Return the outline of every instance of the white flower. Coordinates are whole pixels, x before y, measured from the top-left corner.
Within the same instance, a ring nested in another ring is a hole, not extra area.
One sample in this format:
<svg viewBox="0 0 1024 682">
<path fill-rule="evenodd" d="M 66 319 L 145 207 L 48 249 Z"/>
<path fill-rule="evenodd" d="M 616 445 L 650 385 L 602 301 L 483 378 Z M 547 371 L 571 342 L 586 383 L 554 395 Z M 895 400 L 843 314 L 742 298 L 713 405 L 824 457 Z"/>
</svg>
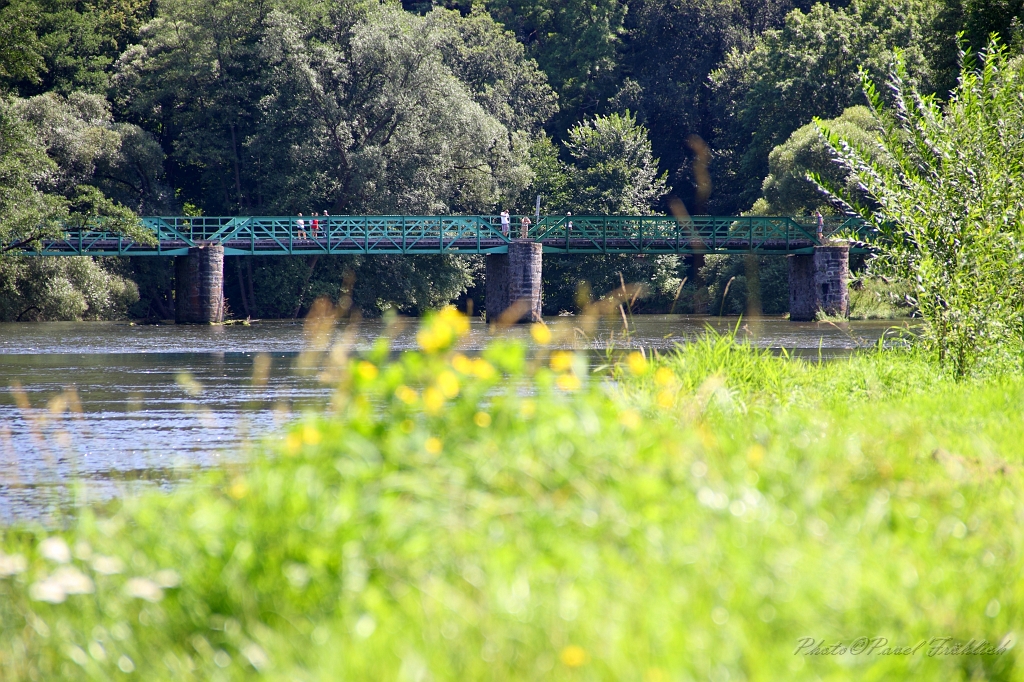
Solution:
<svg viewBox="0 0 1024 682">
<path fill-rule="evenodd" d="M 29 591 L 29 595 L 31 599 L 50 603 L 62 603 L 66 598 L 66 594 L 58 582 L 48 579 L 31 584 Z"/>
<path fill-rule="evenodd" d="M 66 542 L 61 537 L 51 537 L 42 541 L 39 545 L 40 554 L 45 558 L 58 563 L 68 563 L 71 558 L 71 552 Z"/>
<path fill-rule="evenodd" d="M 4 577 L 19 574 L 23 572 L 27 569 L 27 561 L 24 556 L 18 555 L 6 555 L 0 552 L 0 577 Z"/>
<path fill-rule="evenodd" d="M 261 670 L 269 666 L 270 661 L 267 655 L 260 646 L 254 643 L 250 643 L 242 649 L 242 653 L 250 663 L 256 670 Z"/>
<path fill-rule="evenodd" d="M 92 564 L 93 569 L 98 573 L 105 575 L 112 575 L 121 573 L 123 570 L 123 562 L 119 559 L 115 557 L 98 556 L 93 559 Z"/>
<path fill-rule="evenodd" d="M 131 597 L 141 599 L 152 602 L 159 602 L 163 597 L 163 591 L 159 585 L 153 581 L 145 578 L 133 578 L 127 581 L 124 589 L 126 594 Z"/>
<path fill-rule="evenodd" d="M 74 567 L 67 566 L 57 569 L 53 575 L 32 584 L 29 589 L 29 595 L 33 600 L 54 603 L 63 603 L 68 595 L 93 593 L 94 589 L 93 583 L 90 578 Z"/>
<path fill-rule="evenodd" d="M 58 569 L 49 579 L 58 583 L 66 594 L 87 594 L 94 592 L 94 586 L 92 580 L 76 568 L 67 566 Z"/>
<path fill-rule="evenodd" d="M 153 576 L 153 581 L 162 588 L 167 589 L 176 587 L 180 582 L 180 576 L 173 570 L 169 569 L 165 569 L 156 572 Z"/>
</svg>

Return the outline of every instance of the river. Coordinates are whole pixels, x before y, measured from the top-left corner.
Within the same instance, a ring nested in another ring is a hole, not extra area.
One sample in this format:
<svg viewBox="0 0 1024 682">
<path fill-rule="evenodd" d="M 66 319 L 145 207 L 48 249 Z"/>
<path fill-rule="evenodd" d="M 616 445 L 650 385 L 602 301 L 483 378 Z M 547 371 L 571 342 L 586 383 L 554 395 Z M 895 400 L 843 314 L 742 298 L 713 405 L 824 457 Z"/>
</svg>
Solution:
<svg viewBox="0 0 1024 682">
<path fill-rule="evenodd" d="M 138 486 L 167 486 L 191 472 L 238 456 L 245 443 L 268 433 L 300 411 L 322 405 L 331 391 L 307 371 L 300 371 L 296 362 L 308 341 L 301 321 L 222 326 L 135 325 L 127 323 L 0 323 L 0 524 L 38 516 L 56 499 L 69 500 L 69 481 L 83 482 L 75 495 L 101 500 Z M 830 358 L 873 345 L 895 323 L 878 321 L 831 323 L 793 323 L 779 318 L 765 318 L 740 325 L 738 334 L 758 346 L 793 351 L 802 356 Z M 595 352 L 611 345 L 665 349 L 703 333 L 707 326 L 723 331 L 736 328 L 737 318 L 678 316 L 635 316 L 628 337 L 623 334 L 623 320 L 601 320 L 584 335 L 576 318 L 553 318 L 551 324 L 577 330 L 568 344 Z M 386 330 L 382 321 L 363 321 L 354 326 L 340 325 L 336 341 L 355 351 L 365 349 Z M 415 321 L 408 320 L 391 327 L 392 347 L 397 351 L 415 348 Z M 492 334 L 484 323 L 474 321 L 463 345 L 468 352 L 484 347 Z M 528 328 L 518 327 L 500 333 L 528 338 Z M 253 369 L 258 357 L 266 369 L 265 380 Z"/>
</svg>

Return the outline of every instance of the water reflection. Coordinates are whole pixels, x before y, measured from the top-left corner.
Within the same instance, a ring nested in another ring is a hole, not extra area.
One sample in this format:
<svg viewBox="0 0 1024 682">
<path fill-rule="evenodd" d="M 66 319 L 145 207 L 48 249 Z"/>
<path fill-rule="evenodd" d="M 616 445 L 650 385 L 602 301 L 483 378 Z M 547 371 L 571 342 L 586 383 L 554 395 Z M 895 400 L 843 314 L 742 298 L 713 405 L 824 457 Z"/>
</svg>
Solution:
<svg viewBox="0 0 1024 682">
<path fill-rule="evenodd" d="M 111 323 L 0 324 L 0 523 L 34 515 L 64 494 L 66 481 L 85 481 L 84 494 L 100 500 L 137 485 L 167 485 L 190 472 L 239 455 L 240 446 L 288 420 L 295 411 L 322 405 L 331 390 L 306 373 L 295 371 L 296 360 L 306 343 L 301 322 L 274 322 L 240 326 L 139 326 Z M 742 324 L 738 333 L 760 347 L 785 348 L 800 354 L 828 358 L 874 344 L 892 324 L 887 322 L 858 322 L 842 325 L 764 319 Z M 550 323 L 572 329 L 575 346 L 597 351 L 609 347 L 667 348 L 701 334 L 707 325 L 722 331 L 734 328 L 738 320 L 684 316 L 645 316 L 635 318 L 628 337 L 620 320 L 601 320 L 591 329 L 575 318 L 553 318 Z M 385 329 L 381 321 L 363 321 L 356 327 L 341 325 L 339 337 L 352 350 L 367 349 Z M 415 321 L 394 326 L 392 346 L 399 351 L 415 347 Z M 481 349 L 492 336 L 487 326 L 475 321 L 464 345 L 468 351 Z M 518 326 L 501 334 L 527 338 L 529 329 Z"/>
</svg>

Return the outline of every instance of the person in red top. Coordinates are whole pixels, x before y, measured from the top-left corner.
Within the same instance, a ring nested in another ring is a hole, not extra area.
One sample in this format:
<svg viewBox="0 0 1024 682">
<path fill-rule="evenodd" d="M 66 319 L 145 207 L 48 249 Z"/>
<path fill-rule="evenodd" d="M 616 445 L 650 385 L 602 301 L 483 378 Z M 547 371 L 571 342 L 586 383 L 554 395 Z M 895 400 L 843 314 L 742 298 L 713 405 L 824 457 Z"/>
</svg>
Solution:
<svg viewBox="0 0 1024 682">
<path fill-rule="evenodd" d="M 319 219 L 318 221 L 319 213 L 315 212 L 312 214 L 313 218 L 311 227 L 313 239 L 317 239 L 319 236 Z"/>
</svg>

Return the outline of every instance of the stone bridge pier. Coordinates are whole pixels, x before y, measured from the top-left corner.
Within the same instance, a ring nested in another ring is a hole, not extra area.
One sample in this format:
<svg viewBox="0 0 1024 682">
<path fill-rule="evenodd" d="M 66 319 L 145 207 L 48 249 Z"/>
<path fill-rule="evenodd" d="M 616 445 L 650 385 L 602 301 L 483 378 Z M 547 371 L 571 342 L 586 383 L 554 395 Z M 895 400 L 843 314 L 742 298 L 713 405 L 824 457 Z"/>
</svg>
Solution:
<svg viewBox="0 0 1024 682">
<path fill-rule="evenodd" d="M 539 322 L 542 318 L 541 306 L 542 286 L 542 244 L 525 240 L 514 240 L 508 244 L 508 254 L 493 254 L 486 256 L 485 285 L 485 309 L 488 322 L 495 322 L 501 319 L 507 322 Z"/>
<path fill-rule="evenodd" d="M 789 305 L 791 321 L 814 321 L 820 311 L 832 317 L 844 317 L 848 316 L 849 296 L 848 291 L 849 269 L 849 245 L 844 245 L 814 247 L 813 255 L 789 255 L 789 284 L 790 288 Z"/>
<path fill-rule="evenodd" d="M 220 245 L 207 245 L 188 249 L 188 255 L 175 257 L 175 318 L 177 323 L 192 324 L 206 324 L 223 322 L 224 313 L 223 274 L 224 248 Z"/>
</svg>

